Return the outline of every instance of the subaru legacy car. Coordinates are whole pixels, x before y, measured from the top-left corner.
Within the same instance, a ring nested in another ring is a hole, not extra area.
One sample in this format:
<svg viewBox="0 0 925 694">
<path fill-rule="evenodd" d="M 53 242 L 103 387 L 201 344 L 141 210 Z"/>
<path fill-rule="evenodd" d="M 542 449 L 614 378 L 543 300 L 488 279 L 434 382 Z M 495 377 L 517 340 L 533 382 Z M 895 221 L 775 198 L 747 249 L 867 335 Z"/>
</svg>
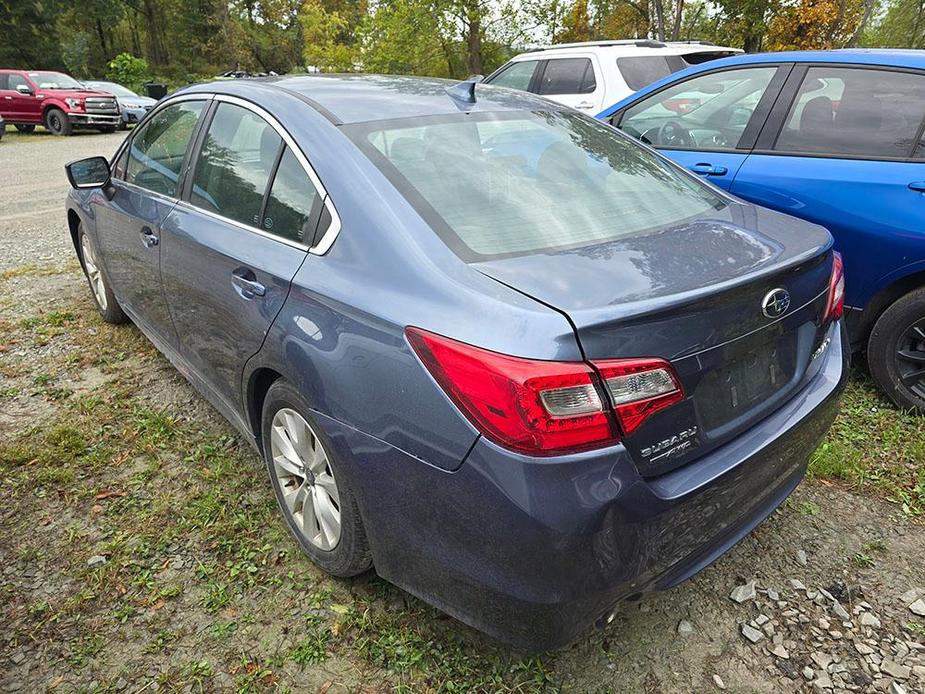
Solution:
<svg viewBox="0 0 925 694">
<path fill-rule="evenodd" d="M 121 119 L 120 129 L 125 129 L 131 124 L 137 124 L 152 107 L 157 103 L 156 99 L 139 95 L 128 88 L 115 82 L 98 80 L 84 80 L 83 84 L 91 89 L 109 93 L 115 97 L 121 112 Z"/>
<path fill-rule="evenodd" d="M 334 576 L 351 576 L 368 569 L 473 626 L 526 649 L 544 649 L 566 644 L 594 622 L 605 623 L 619 601 L 678 584 L 718 558 L 782 502 L 803 476 L 809 456 L 831 423 L 845 372 L 841 263 L 824 228 L 726 196 L 613 128 L 566 107 L 511 89 L 419 78 L 302 76 L 216 83 L 186 88 L 158 104 L 113 156 L 72 162 L 66 218 L 100 314 L 113 324 L 131 319 L 262 455 L 288 529 L 309 557 Z"/>
<path fill-rule="evenodd" d="M 925 51 L 875 50 L 840 50 L 761 54 L 735 57 L 692 68 L 656 83 L 600 113 L 598 117 L 645 141 L 715 184 L 746 200 L 818 223 L 830 230 L 844 259 L 847 283 L 846 320 L 854 349 L 865 351 L 871 375 L 885 394 L 899 406 L 925 413 L 925 146 Z"/>
</svg>

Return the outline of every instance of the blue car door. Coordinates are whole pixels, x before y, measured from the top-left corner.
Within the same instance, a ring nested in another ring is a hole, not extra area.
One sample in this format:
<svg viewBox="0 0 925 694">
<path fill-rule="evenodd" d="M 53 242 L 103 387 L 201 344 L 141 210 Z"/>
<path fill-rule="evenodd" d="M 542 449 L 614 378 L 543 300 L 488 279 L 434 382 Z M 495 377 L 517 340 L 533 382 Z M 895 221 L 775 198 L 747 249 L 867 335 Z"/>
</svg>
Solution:
<svg viewBox="0 0 925 694">
<path fill-rule="evenodd" d="M 319 183 L 305 160 L 282 129 L 261 109 L 232 97 L 216 96 L 196 147 L 198 153 L 186 183 L 183 199 L 171 212 L 163 225 L 162 274 L 164 290 L 178 332 L 180 355 L 226 409 L 240 411 L 241 376 L 245 362 L 258 351 L 271 324 L 288 296 L 291 280 L 308 255 L 319 219 L 331 220 L 330 214 L 322 214 L 324 200 Z"/>
<path fill-rule="evenodd" d="M 187 159 L 190 143 L 208 99 L 200 97 L 175 103 L 160 110 L 135 131 L 116 164 L 111 191 L 94 205 L 96 221 L 96 239 L 106 271 L 119 302 L 133 320 L 142 324 L 148 333 L 153 333 L 172 347 L 176 347 L 176 335 L 160 284 L 160 248 L 161 225 L 179 198 L 178 184 Z"/>
<path fill-rule="evenodd" d="M 828 64 L 797 67 L 793 72 L 756 143 L 755 150 L 740 169 L 731 192 L 751 201 L 828 227 L 845 261 L 847 300 L 848 307 L 863 308 L 884 279 L 900 267 L 925 262 L 925 163 L 919 141 L 925 106 L 925 74 L 875 67 Z"/>
<path fill-rule="evenodd" d="M 747 156 L 791 68 L 789 64 L 759 64 L 720 69 L 683 78 L 642 97 L 611 117 L 611 122 L 625 132 L 658 149 L 673 160 L 708 179 L 712 183 L 728 191 Z"/>
</svg>

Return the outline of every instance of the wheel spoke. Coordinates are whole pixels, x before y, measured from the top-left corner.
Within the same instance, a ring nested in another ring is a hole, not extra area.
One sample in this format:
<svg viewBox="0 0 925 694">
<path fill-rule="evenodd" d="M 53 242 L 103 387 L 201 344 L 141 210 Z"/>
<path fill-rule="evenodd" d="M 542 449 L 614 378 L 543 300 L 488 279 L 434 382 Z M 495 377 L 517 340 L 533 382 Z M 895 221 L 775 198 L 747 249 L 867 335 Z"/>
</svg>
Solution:
<svg viewBox="0 0 925 694">
<path fill-rule="evenodd" d="M 903 384 L 909 386 L 917 384 L 920 379 L 925 375 L 925 368 L 920 368 L 902 375 L 901 376 L 901 380 Z"/>
<path fill-rule="evenodd" d="M 908 349 L 898 350 L 896 355 L 902 360 L 915 363 L 925 363 L 925 351 L 921 351 Z"/>
<path fill-rule="evenodd" d="M 302 519 L 302 528 L 303 532 L 310 539 L 315 539 L 319 532 L 317 514 L 315 503 L 314 495 L 311 489 L 307 488 L 303 498 L 301 507 Z"/>
<path fill-rule="evenodd" d="M 271 434 L 271 444 L 278 452 L 279 456 L 286 460 L 291 467 L 284 468 L 293 474 L 297 474 L 301 475 L 302 463 L 301 459 L 289 436 L 286 428 L 279 425 L 274 425 Z"/>
<path fill-rule="evenodd" d="M 310 458 L 308 462 L 309 468 L 316 477 L 322 475 L 326 470 L 328 466 L 327 457 L 323 449 L 319 440 L 313 436 L 312 439 L 313 446 Z"/>
<path fill-rule="evenodd" d="M 332 546 L 339 534 L 339 513 L 334 509 L 326 492 L 322 488 L 314 487 L 313 492 L 315 514 L 317 518 L 326 542 L 327 546 Z"/>
<path fill-rule="evenodd" d="M 919 340 L 925 342 L 925 329 L 919 326 L 913 326 L 912 331 Z"/>
<path fill-rule="evenodd" d="M 333 477 L 329 473 L 325 472 L 315 477 L 315 485 L 321 488 L 323 492 L 327 494 L 329 498 L 333 501 L 338 509 L 340 506 L 340 501 L 336 483 Z"/>
</svg>

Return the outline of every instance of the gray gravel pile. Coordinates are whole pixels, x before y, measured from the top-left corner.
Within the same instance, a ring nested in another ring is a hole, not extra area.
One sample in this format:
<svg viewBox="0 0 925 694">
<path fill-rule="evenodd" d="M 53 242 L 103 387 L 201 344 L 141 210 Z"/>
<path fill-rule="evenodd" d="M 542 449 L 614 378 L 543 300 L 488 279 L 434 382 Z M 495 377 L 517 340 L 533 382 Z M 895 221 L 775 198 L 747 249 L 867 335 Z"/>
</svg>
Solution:
<svg viewBox="0 0 925 694">
<path fill-rule="evenodd" d="M 890 628 L 859 586 L 847 586 L 840 582 L 824 587 L 810 587 L 794 577 L 784 591 L 760 586 L 756 580 L 735 587 L 728 597 L 752 614 L 739 624 L 741 637 L 756 649 L 762 649 L 773 658 L 775 668 L 794 682 L 794 688 L 808 687 L 820 692 L 852 692 L 906 694 L 925 692 L 925 645 L 920 634 L 916 635 L 902 627 Z M 925 589 L 914 588 L 899 596 L 877 596 L 899 601 L 911 619 L 925 611 Z"/>
</svg>

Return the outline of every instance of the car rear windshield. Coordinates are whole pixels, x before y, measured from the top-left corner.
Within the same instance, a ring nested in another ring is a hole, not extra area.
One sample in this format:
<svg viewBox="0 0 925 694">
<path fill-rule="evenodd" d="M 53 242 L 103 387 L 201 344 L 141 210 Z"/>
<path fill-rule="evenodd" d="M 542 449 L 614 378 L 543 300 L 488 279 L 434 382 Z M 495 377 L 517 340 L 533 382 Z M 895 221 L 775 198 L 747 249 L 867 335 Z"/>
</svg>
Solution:
<svg viewBox="0 0 925 694">
<path fill-rule="evenodd" d="M 602 123 L 573 112 L 504 112 L 467 114 L 358 124 L 344 127 L 353 140 L 388 177 L 451 248 L 467 262 L 594 245 L 675 225 L 726 204 L 709 188 Z"/>
</svg>

